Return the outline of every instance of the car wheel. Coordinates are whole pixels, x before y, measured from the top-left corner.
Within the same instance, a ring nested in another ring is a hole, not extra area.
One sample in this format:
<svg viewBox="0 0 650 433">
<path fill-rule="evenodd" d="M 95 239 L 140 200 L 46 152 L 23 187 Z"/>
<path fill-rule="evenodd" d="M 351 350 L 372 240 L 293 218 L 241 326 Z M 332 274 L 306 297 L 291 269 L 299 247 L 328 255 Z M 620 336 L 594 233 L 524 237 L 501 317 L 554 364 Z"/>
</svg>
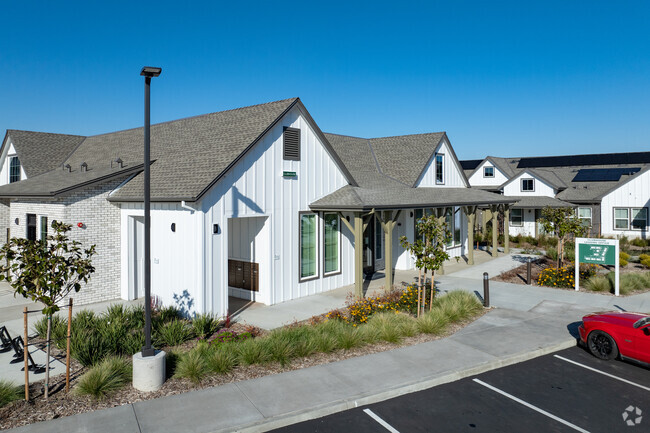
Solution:
<svg viewBox="0 0 650 433">
<path fill-rule="evenodd" d="M 608 334 L 602 331 L 592 331 L 588 337 L 588 347 L 591 353 L 598 358 L 605 360 L 610 360 L 618 357 L 618 351 L 617 346 L 613 338 Z"/>
</svg>

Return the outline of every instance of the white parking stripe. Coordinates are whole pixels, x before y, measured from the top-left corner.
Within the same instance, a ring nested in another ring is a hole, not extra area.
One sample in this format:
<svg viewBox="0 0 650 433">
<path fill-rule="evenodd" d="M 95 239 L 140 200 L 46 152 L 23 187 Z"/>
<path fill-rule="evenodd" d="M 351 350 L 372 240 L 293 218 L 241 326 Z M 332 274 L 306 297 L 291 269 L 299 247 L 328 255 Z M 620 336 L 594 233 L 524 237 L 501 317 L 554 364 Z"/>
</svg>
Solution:
<svg viewBox="0 0 650 433">
<path fill-rule="evenodd" d="M 381 425 L 389 431 L 389 432 L 394 433 L 399 433 L 399 431 L 394 428 L 378 416 L 369 409 L 364 409 L 363 411 Z"/>
<path fill-rule="evenodd" d="M 625 379 L 619 377 L 608 373 L 603 372 L 597 369 L 584 365 L 572 360 L 563 357 L 558 355 L 554 355 L 554 357 L 581 367 L 598 373 L 612 378 L 634 386 L 638 387 L 647 391 L 650 391 L 650 388 Z"/>
<path fill-rule="evenodd" d="M 557 421 L 567 426 L 572 428 L 577 431 L 584 433 L 589 433 L 588 431 L 581 428 L 567 421 L 541 409 L 516 397 L 501 390 L 478 379 L 474 378 L 473 381 L 490 389 L 517 402 L 544 415 Z"/>
</svg>

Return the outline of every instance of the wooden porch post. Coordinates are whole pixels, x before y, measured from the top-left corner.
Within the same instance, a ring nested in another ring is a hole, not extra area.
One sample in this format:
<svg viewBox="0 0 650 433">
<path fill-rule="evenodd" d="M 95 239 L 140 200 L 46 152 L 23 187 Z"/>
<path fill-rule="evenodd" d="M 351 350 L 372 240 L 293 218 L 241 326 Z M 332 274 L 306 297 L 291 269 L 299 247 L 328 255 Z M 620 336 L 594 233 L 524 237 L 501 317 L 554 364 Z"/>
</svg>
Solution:
<svg viewBox="0 0 650 433">
<path fill-rule="evenodd" d="M 338 212 L 340 218 L 354 235 L 354 266 L 355 278 L 354 289 L 356 297 L 363 297 L 363 236 L 364 226 L 363 217 L 361 212 L 354 212 L 354 225 L 349 222 L 343 215 L 341 212 Z"/>
<path fill-rule="evenodd" d="M 503 204 L 504 214 L 504 252 L 505 254 L 509 254 L 510 250 L 509 249 L 509 223 L 510 209 L 510 205 L 506 204 L 504 206 Z"/>
<path fill-rule="evenodd" d="M 474 227 L 475 223 L 477 206 L 466 206 L 464 208 L 467 218 L 468 234 L 467 232 L 468 240 L 468 250 L 467 254 L 468 258 L 468 264 L 473 266 L 474 262 L 473 252 L 474 236 Z"/>
<path fill-rule="evenodd" d="M 392 233 L 401 212 L 400 209 L 393 218 L 393 211 L 383 211 L 383 218 L 380 212 L 377 214 L 385 236 L 384 246 L 385 250 L 384 254 L 385 262 L 385 290 L 389 290 L 392 288 L 394 280 L 393 273 L 393 249 L 392 245 L 393 237 Z"/>
<path fill-rule="evenodd" d="M 491 206 L 492 226 L 492 257 L 498 257 L 498 206 Z"/>
</svg>

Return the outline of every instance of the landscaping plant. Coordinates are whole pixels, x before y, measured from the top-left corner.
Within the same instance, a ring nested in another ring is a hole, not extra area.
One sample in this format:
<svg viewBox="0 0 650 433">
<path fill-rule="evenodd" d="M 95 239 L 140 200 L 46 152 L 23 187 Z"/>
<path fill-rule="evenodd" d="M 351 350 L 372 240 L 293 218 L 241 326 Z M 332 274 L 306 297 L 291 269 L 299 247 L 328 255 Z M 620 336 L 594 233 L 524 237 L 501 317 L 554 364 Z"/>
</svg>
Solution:
<svg viewBox="0 0 650 433">
<path fill-rule="evenodd" d="M 570 207 L 562 208 L 557 208 L 545 207 L 542 211 L 540 221 L 545 232 L 554 234 L 558 241 L 557 249 L 558 253 L 557 267 L 558 269 L 562 266 L 565 253 L 564 248 L 565 243 L 570 236 L 578 237 L 584 235 L 588 229 L 582 223 L 580 219 L 576 217 L 574 209 Z"/>
<path fill-rule="evenodd" d="M 5 263 L 0 265 L 0 281 L 6 279 L 13 288 L 15 293 L 45 305 L 42 312 L 48 319 L 48 323 L 46 335 L 47 347 L 47 359 L 49 360 L 51 352 L 50 344 L 52 315 L 60 309 L 58 305 L 62 300 L 72 292 L 78 292 L 81 288 L 81 283 L 87 283 L 90 276 L 95 270 L 90 260 L 95 253 L 95 245 L 87 249 L 83 249 L 80 242 L 70 240 L 67 234 L 73 226 L 61 222 L 53 221 L 52 226 L 54 234 L 47 237 L 47 241 L 35 241 L 19 238 L 11 238 L 0 250 L 0 263 Z M 45 387 L 44 395 L 47 400 L 49 393 L 49 361 L 46 366 Z"/>
<path fill-rule="evenodd" d="M 113 392 L 118 390 L 128 384 L 131 379 L 132 373 L 132 365 L 128 358 L 111 356 L 106 358 L 96 365 L 91 368 L 81 376 L 75 390 L 78 395 L 89 395 L 100 400 L 106 397 Z"/>
<path fill-rule="evenodd" d="M 19 400 L 22 398 L 21 388 L 10 382 L 5 380 L 0 380 L 0 408 L 14 401 Z"/>
</svg>

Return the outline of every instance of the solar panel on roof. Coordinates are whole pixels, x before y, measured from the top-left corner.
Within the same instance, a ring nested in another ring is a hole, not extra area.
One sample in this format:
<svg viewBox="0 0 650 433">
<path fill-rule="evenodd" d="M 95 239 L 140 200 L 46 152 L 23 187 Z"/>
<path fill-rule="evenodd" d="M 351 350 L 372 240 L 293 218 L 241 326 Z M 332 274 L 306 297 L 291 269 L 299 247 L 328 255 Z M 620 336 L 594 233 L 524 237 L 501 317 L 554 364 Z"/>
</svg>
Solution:
<svg viewBox="0 0 650 433">
<path fill-rule="evenodd" d="M 601 154 L 556 156 L 521 158 L 518 164 L 517 168 L 553 167 L 591 165 L 605 165 L 650 163 L 650 152 L 636 152 L 632 153 L 619 153 Z"/>
<path fill-rule="evenodd" d="M 641 170 L 637 167 L 631 168 L 621 168 L 599 169 L 580 169 L 571 182 L 589 182 L 612 181 L 619 181 L 622 175 L 628 175 L 636 173 Z"/>
</svg>

